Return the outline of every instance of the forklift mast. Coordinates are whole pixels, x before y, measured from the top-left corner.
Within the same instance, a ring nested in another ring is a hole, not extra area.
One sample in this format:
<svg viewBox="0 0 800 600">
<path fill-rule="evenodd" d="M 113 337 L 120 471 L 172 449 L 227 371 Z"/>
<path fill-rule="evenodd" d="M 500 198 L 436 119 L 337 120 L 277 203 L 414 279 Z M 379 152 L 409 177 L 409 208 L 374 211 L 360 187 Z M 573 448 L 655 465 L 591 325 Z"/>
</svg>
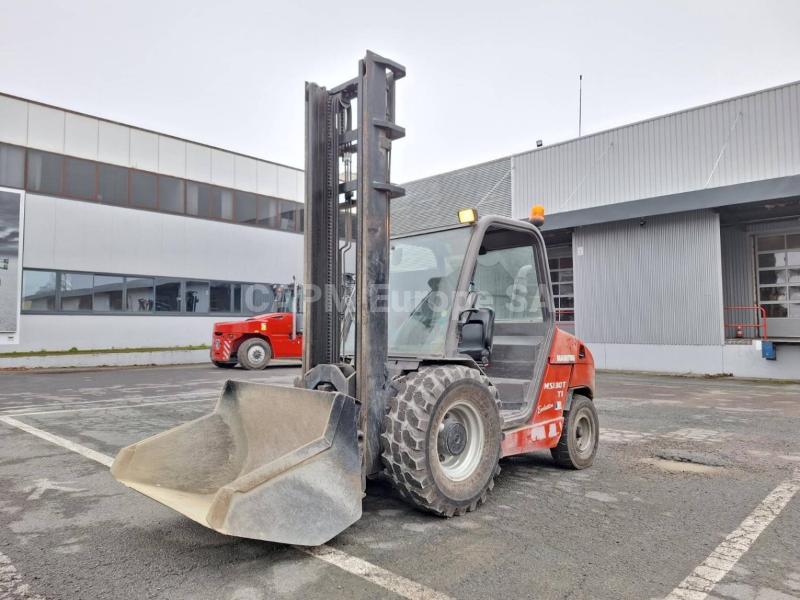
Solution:
<svg viewBox="0 0 800 600">
<path fill-rule="evenodd" d="M 405 76 L 405 67 L 367 50 L 366 57 L 359 61 L 359 76 L 331 89 L 312 83 L 306 83 L 305 246 L 305 308 L 303 370 L 306 387 L 328 386 L 353 395 L 360 402 L 359 429 L 366 442 L 365 468 L 380 455 L 378 437 L 386 378 L 385 368 L 388 352 L 388 322 L 384 297 L 389 275 L 390 199 L 404 195 L 404 189 L 390 183 L 391 143 L 405 135 L 404 129 L 395 123 L 395 81 Z M 354 245 L 356 270 L 354 372 L 343 364 L 341 299 L 344 289 L 345 255 Z M 346 389 L 338 383 L 345 377 L 355 384 Z M 357 121 L 353 120 L 353 102 L 356 103 Z M 351 172 L 355 155 L 356 173 Z"/>
</svg>

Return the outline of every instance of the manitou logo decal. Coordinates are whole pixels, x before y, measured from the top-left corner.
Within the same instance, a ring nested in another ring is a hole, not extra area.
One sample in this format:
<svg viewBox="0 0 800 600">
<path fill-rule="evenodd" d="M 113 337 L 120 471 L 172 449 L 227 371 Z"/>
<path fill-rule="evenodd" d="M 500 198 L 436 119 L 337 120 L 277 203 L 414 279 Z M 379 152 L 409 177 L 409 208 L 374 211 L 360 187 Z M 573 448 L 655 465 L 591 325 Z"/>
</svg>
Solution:
<svg viewBox="0 0 800 600">
<path fill-rule="evenodd" d="M 563 381 L 558 382 L 545 382 L 543 386 L 543 390 L 552 390 L 563 389 L 567 387 L 567 382 Z"/>
<path fill-rule="evenodd" d="M 555 358 L 555 362 L 562 363 L 575 363 L 575 354 L 558 354 Z"/>
</svg>

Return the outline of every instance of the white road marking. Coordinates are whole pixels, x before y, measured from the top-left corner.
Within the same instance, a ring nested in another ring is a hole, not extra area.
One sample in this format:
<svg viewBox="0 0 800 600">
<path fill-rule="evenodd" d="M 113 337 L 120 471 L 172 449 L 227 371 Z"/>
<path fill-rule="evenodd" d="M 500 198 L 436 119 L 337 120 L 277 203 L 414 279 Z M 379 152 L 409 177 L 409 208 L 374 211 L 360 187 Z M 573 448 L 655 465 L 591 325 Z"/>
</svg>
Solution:
<svg viewBox="0 0 800 600">
<path fill-rule="evenodd" d="M 27 499 L 28 500 L 36 500 L 41 498 L 45 492 L 52 490 L 54 491 L 69 492 L 78 492 L 87 491 L 84 489 L 72 488 L 55 481 L 46 478 L 42 478 L 36 480 L 33 486 L 30 486 L 23 491 L 27 492 L 31 492 Z"/>
<path fill-rule="evenodd" d="M 616 443 L 626 444 L 630 443 L 643 442 L 655 436 L 652 433 L 629 430 L 623 430 L 607 429 L 601 427 L 600 432 L 600 438 L 602 442 L 615 444 Z"/>
<path fill-rule="evenodd" d="M 293 546 L 295 549 L 359 577 L 409 600 L 452 600 L 448 596 L 369 562 L 326 545 L 314 547 Z M 0 416 L 0 421 L 109 467 L 113 462 L 113 458 L 89 448 L 31 426 L 8 416 Z M 2 588 L 4 572 L 1 557 L 0 559 L 0 592 L 6 591 Z M 31 600 L 41 600 L 40 597 L 31 597 Z"/>
<path fill-rule="evenodd" d="M 398 595 L 411 600 L 450 600 L 449 596 L 431 589 L 423 585 L 393 573 L 369 562 L 350 555 L 342 551 L 326 545 L 314 547 L 293 546 L 297 550 L 303 552 L 350 573 L 358 576 Z"/>
<path fill-rule="evenodd" d="M 88 407 L 31 412 L 13 413 L 13 416 L 33 416 L 60 413 L 87 411 L 115 410 L 122 409 L 134 409 L 140 407 L 159 406 L 163 405 L 180 404 L 204 402 L 208 402 L 217 396 L 187 400 L 165 401 L 142 403 L 137 403 L 122 405 L 117 405 L 97 407 Z"/>
<path fill-rule="evenodd" d="M 54 444 L 64 448 L 109 467 L 113 462 L 113 458 L 84 446 L 29 425 L 9 416 L 0 416 L 0 421 Z"/>
<path fill-rule="evenodd" d="M 6 555 L 0 552 L 0 598 L 4 598 L 23 600 L 45 600 L 41 595 L 31 593 L 28 584 L 23 583 L 22 579 L 17 570 Z"/>
<path fill-rule="evenodd" d="M 726 537 L 708 557 L 667 596 L 665 600 L 705 600 L 716 584 L 724 578 L 753 544 L 759 536 L 781 512 L 800 488 L 800 469 L 795 469 L 793 475 L 775 488 L 744 520 L 737 529 Z"/>
<path fill-rule="evenodd" d="M 140 395 L 92 400 L 82 400 L 76 399 L 68 403 L 69 406 L 74 404 L 75 408 L 65 408 L 65 402 L 49 402 L 42 404 L 30 404 L 17 406 L 0 410 L 0 415 L 23 416 L 53 412 L 63 412 L 87 409 L 92 408 L 88 405 L 127 403 L 138 401 L 148 401 L 149 403 L 135 404 L 131 406 L 147 406 L 155 404 L 166 404 L 190 401 L 199 401 L 198 396 L 206 396 L 210 399 L 218 397 L 220 393 L 221 387 L 216 387 L 189 391 L 185 392 L 160 395 Z M 295 377 L 273 377 L 271 378 L 255 378 L 247 381 L 279 385 L 286 387 L 292 387 Z M 181 387 L 177 384 L 173 386 L 158 384 L 152 384 L 156 388 L 161 389 L 169 387 Z M 188 396 L 191 400 L 168 400 Z M 83 390 L 76 390 L 83 395 Z M 4 397 L 0 393 L 0 398 Z"/>
<path fill-rule="evenodd" d="M 179 394 L 173 394 L 158 396 L 136 396 L 116 398 L 110 398 L 98 400 L 83 400 L 66 403 L 56 403 L 24 405 L 18 406 L 0 411 L 0 415 L 19 416 L 25 414 L 29 414 L 29 411 L 46 411 L 75 410 L 79 408 L 90 408 L 95 405 L 104 404 L 114 405 L 139 401 L 154 402 L 173 402 L 176 397 L 180 399 L 185 396 L 189 399 L 194 399 L 201 395 L 205 397 L 212 398 L 219 396 L 219 390 L 200 390 L 191 393 Z"/>
</svg>

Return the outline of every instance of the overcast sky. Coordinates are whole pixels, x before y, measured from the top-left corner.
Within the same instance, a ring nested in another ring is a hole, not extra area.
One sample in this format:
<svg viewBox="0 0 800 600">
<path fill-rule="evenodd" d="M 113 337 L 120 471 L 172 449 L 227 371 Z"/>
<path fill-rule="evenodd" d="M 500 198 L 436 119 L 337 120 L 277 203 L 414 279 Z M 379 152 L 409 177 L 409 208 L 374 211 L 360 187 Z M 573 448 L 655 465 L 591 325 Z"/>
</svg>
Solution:
<svg viewBox="0 0 800 600">
<path fill-rule="evenodd" d="M 303 163 L 303 82 L 310 79 L 331 87 L 355 75 L 357 62 L 367 47 L 406 65 L 409 75 L 398 87 L 398 119 L 409 135 L 395 145 L 393 180 L 403 182 L 532 148 L 538 138 L 549 144 L 577 135 L 578 73 L 584 75 L 583 132 L 589 133 L 652 116 L 800 79 L 800 0 L 683 0 L 471 2 L 364 1 L 320 2 L 117 0 L 3 0 L 0 24 L 0 91 L 148 128 L 300 167 Z"/>
</svg>

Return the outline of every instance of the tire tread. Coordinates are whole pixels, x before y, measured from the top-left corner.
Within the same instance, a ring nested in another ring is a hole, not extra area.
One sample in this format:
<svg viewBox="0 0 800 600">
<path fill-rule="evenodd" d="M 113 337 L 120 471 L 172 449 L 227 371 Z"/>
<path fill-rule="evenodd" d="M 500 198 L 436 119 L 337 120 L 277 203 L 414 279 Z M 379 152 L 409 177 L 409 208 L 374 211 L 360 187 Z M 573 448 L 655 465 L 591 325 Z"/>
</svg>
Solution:
<svg viewBox="0 0 800 600">
<path fill-rule="evenodd" d="M 585 468 L 575 463 L 572 458 L 569 447 L 569 422 L 570 414 L 576 410 L 576 403 L 587 403 L 592 407 L 595 417 L 597 427 L 595 435 L 599 435 L 599 426 L 596 419 L 596 412 L 591 399 L 581 394 L 575 394 L 569 412 L 565 413 L 565 417 L 561 436 L 556 447 L 551 449 L 551 454 L 556 464 L 560 467 L 570 469 L 578 469 Z"/>
<path fill-rule="evenodd" d="M 382 457 L 385 475 L 391 480 L 401 497 L 418 508 L 445 517 L 450 517 L 472 511 L 485 502 L 489 491 L 494 487 L 494 479 L 501 472 L 498 464 L 478 498 L 466 506 L 455 506 L 439 491 L 429 470 L 424 449 L 429 421 L 440 397 L 451 384 L 462 379 L 471 379 L 479 381 L 491 390 L 499 412 L 500 408 L 499 394 L 488 378 L 478 370 L 461 365 L 436 365 L 425 367 L 396 379 L 391 384 L 394 392 L 388 403 L 381 436 Z"/>
</svg>

